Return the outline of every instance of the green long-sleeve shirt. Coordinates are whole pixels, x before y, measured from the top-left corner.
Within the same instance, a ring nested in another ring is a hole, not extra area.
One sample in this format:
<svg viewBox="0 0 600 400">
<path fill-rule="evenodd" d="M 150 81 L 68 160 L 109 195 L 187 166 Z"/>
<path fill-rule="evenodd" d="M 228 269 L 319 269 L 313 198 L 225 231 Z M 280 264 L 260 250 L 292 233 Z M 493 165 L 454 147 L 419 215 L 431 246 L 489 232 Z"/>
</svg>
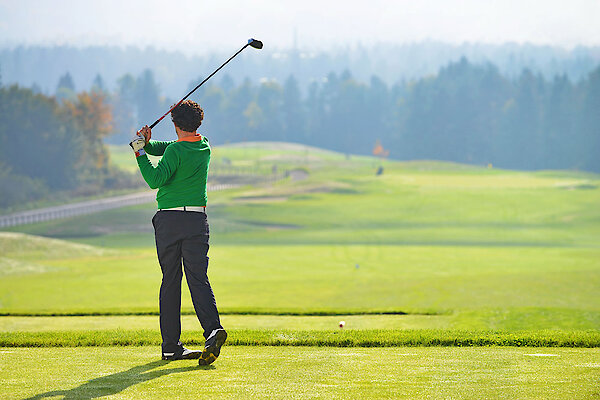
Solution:
<svg viewBox="0 0 600 400">
<path fill-rule="evenodd" d="M 151 141 L 143 148 L 148 155 L 163 156 L 155 168 L 146 155 L 137 156 L 137 161 L 143 178 L 152 189 L 158 188 L 157 199 L 159 209 L 187 206 L 207 206 L 207 193 L 206 189 L 211 150 L 207 138 L 199 135 L 176 141 Z"/>
</svg>

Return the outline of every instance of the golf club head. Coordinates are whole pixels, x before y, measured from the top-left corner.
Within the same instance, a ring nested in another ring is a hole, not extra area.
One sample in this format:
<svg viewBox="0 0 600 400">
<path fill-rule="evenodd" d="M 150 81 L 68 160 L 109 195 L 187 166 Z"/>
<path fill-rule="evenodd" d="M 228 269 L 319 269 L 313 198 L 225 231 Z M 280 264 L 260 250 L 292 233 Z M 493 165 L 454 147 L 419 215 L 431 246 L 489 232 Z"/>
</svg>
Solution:
<svg viewBox="0 0 600 400">
<path fill-rule="evenodd" d="M 251 38 L 248 40 L 248 44 L 252 47 L 257 49 L 261 49 L 263 48 L 263 44 L 261 41 Z"/>
</svg>

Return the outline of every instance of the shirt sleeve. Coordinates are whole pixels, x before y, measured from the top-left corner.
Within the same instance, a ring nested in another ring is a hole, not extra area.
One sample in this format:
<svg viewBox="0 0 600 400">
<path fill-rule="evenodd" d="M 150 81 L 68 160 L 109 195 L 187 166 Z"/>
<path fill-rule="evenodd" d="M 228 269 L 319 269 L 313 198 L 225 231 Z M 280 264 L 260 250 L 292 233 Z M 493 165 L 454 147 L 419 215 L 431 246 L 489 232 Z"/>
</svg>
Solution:
<svg viewBox="0 0 600 400">
<path fill-rule="evenodd" d="M 151 140 L 145 145 L 144 149 L 146 153 L 155 156 L 162 156 L 169 145 L 176 142 L 176 140 L 170 141 L 159 141 Z"/>
<path fill-rule="evenodd" d="M 162 186 L 173 176 L 179 165 L 179 156 L 176 150 L 171 147 L 166 147 L 163 156 L 155 168 L 145 154 L 138 157 L 136 159 L 142 175 L 145 181 L 146 181 L 150 188 L 155 189 Z"/>
</svg>

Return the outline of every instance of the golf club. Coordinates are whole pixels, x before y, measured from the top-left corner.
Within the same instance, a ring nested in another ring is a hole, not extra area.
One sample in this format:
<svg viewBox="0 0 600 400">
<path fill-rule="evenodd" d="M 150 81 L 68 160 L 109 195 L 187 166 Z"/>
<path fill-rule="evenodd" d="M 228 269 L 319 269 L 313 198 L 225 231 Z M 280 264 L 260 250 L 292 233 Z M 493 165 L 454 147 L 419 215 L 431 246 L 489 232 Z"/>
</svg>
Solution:
<svg viewBox="0 0 600 400">
<path fill-rule="evenodd" d="M 181 99 L 178 103 L 173 106 L 162 116 L 151 125 L 150 126 L 150 130 L 156 125 L 166 116 L 174 109 L 178 106 L 194 92 L 214 75 L 247 47 L 250 46 L 256 49 L 262 49 L 263 45 L 261 41 L 251 38 L 246 45 L 245 45 L 225 62 L 192 90 Z"/>
</svg>

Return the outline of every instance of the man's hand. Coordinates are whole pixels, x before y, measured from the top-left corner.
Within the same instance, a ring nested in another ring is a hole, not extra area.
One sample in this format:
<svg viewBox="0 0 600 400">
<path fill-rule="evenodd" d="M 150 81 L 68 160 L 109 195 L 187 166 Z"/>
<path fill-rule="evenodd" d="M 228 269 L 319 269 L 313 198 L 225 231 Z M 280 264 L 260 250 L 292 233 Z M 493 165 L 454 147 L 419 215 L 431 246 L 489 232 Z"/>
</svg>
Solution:
<svg viewBox="0 0 600 400">
<path fill-rule="evenodd" d="M 146 143 L 146 141 L 144 137 L 139 135 L 135 135 L 132 139 L 129 144 L 131 146 L 135 153 L 136 157 L 140 156 L 145 154 L 145 151 L 143 149 Z"/>
<path fill-rule="evenodd" d="M 137 132 L 137 135 L 143 136 L 145 140 L 146 144 L 150 141 L 151 137 L 151 130 L 146 124 L 144 127 Z"/>
<path fill-rule="evenodd" d="M 150 141 L 151 137 L 151 129 L 146 125 L 139 130 L 129 144 L 134 151 L 137 157 L 146 153 L 143 149 L 148 142 Z"/>
</svg>

